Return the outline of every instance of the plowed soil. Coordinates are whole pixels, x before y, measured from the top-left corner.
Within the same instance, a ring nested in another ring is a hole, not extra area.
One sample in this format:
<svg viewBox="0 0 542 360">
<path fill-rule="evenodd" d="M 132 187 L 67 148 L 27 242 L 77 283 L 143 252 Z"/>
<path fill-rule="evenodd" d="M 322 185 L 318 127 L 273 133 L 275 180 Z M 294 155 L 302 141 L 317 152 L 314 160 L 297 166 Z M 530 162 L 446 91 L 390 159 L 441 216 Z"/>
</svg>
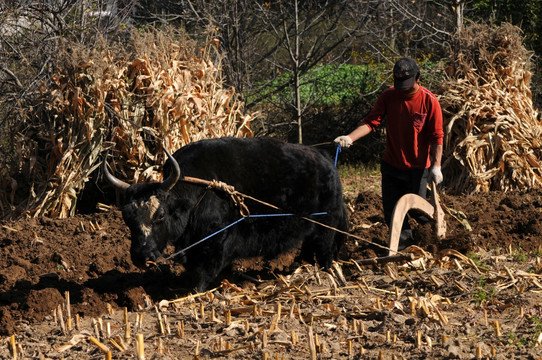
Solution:
<svg viewBox="0 0 542 360">
<path fill-rule="evenodd" d="M 91 336 L 106 345 L 114 359 L 137 358 L 136 334 L 143 334 L 145 359 L 233 358 L 238 359 L 377 359 L 460 359 L 483 358 L 534 359 L 542 356 L 542 266 L 539 259 L 542 254 L 541 191 L 534 191 L 454 196 L 441 192 L 448 227 L 446 239 L 437 240 L 430 223 L 421 225 L 411 220 L 415 238 L 405 252 L 419 259 L 411 263 L 363 264 L 367 259 L 385 255 L 388 229 L 383 223 L 378 186 L 367 186 L 367 178 L 363 184 L 345 183 L 345 200 L 349 210 L 351 234 L 334 271 L 292 261 L 293 256 L 284 256 L 278 261 L 264 262 L 260 259 L 239 262 L 212 291 L 202 294 L 187 289 L 180 266 L 168 262 L 146 271 L 134 267 L 129 258 L 129 233 L 117 208 L 63 220 L 42 218 L 0 222 L 0 333 L 0 359 L 11 359 L 15 348 L 19 359 L 104 359 L 108 355 L 91 340 Z"/>
</svg>

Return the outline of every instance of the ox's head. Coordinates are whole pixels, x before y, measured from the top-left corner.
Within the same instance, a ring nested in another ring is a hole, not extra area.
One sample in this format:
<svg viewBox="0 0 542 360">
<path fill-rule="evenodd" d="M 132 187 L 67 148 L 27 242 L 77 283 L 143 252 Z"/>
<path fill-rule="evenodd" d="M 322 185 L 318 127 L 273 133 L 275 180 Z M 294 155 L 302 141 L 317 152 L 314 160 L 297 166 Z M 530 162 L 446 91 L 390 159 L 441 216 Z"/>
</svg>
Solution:
<svg viewBox="0 0 542 360">
<path fill-rule="evenodd" d="M 166 150 L 167 155 L 172 166 L 169 176 L 159 183 L 129 184 L 117 178 L 110 173 L 107 167 L 107 163 L 104 159 L 103 167 L 104 175 L 113 186 L 125 194 L 125 202 L 122 209 L 123 217 L 131 232 L 131 257 L 134 264 L 141 267 L 161 257 L 168 241 L 172 241 L 179 237 L 183 230 L 186 221 L 179 218 L 176 212 L 180 210 L 179 197 L 170 191 L 174 188 L 181 175 L 179 164 L 173 156 Z"/>
</svg>

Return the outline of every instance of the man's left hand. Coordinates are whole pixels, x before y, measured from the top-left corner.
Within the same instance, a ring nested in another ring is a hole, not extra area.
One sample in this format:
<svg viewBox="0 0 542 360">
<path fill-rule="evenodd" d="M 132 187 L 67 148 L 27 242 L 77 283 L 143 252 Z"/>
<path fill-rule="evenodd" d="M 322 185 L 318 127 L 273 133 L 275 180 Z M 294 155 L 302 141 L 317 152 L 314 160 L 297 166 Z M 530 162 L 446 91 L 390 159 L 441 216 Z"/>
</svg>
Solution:
<svg viewBox="0 0 542 360">
<path fill-rule="evenodd" d="M 432 166 L 430 169 L 429 178 L 429 182 L 434 181 L 437 185 L 441 183 L 443 181 L 443 177 L 440 166 Z"/>
</svg>

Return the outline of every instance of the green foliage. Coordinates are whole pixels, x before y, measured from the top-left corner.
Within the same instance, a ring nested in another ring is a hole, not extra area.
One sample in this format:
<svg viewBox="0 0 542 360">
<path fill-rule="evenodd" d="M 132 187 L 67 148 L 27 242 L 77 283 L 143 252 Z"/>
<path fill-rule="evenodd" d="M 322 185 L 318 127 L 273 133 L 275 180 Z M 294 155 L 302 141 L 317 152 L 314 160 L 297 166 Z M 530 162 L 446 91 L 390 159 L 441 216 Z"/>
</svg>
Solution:
<svg viewBox="0 0 542 360">
<path fill-rule="evenodd" d="M 467 257 L 472 260 L 475 265 L 480 269 L 487 271 L 491 270 L 492 268 L 488 265 L 482 262 L 480 258 L 479 254 L 474 253 L 471 253 L 467 254 Z"/>
<path fill-rule="evenodd" d="M 362 96 L 378 89 L 390 70 L 382 64 L 374 65 L 321 65 L 309 71 L 301 77 L 300 90 L 302 104 L 312 103 L 316 106 L 326 106 L 349 105 L 355 102 Z M 261 84 L 263 91 L 258 91 L 258 95 L 264 94 L 267 102 L 274 102 L 293 103 L 295 94 L 293 90 L 294 78 L 294 73 L 287 73 L 277 77 L 268 84 Z M 251 102 L 252 95 L 246 101 Z"/>
<path fill-rule="evenodd" d="M 302 79 L 301 93 L 302 101 L 309 102 L 312 95 L 316 100 L 316 104 L 325 106 L 340 105 L 346 105 L 355 102 L 359 97 L 365 93 L 377 90 L 380 83 L 379 77 L 381 76 L 376 67 L 349 65 L 344 64 L 337 66 L 327 65 L 321 66 L 309 72 Z"/>
<path fill-rule="evenodd" d="M 496 294 L 496 289 L 492 287 L 487 285 L 485 281 L 485 277 L 481 276 L 478 282 L 476 289 L 472 292 L 473 300 L 476 306 L 479 306 L 488 302 L 492 302 L 495 298 Z"/>
<path fill-rule="evenodd" d="M 528 257 L 527 253 L 521 250 L 522 249 L 518 249 L 514 251 L 513 254 L 514 261 L 523 263 L 527 261 Z"/>
<path fill-rule="evenodd" d="M 341 178 L 354 178 L 358 176 L 376 176 L 380 175 L 380 164 L 376 163 L 370 164 L 343 164 L 338 166 L 338 171 Z"/>
<path fill-rule="evenodd" d="M 539 42 L 540 38 L 538 31 L 541 27 L 540 20 L 542 12 L 542 0 L 509 1 L 505 0 L 480 0 L 474 2 L 472 16 L 478 21 L 484 22 L 488 20 L 498 25 L 503 22 L 509 22 L 522 28 L 528 41 Z"/>
<path fill-rule="evenodd" d="M 361 97 L 371 97 L 366 100 L 372 103 L 379 94 L 381 87 L 392 86 L 390 78 L 391 69 L 389 63 L 375 63 L 367 65 L 352 65 L 348 64 L 336 65 L 322 65 L 310 70 L 305 74 L 301 76 L 300 83 L 301 104 L 310 104 L 317 107 L 348 106 L 357 103 Z M 275 103 L 285 103 L 290 104 L 294 103 L 294 73 L 285 73 L 266 83 L 259 83 L 257 95 L 247 95 L 247 102 L 251 103 L 253 99 L 263 94 L 264 101 Z M 423 73 L 422 81 L 424 85 L 442 82 L 441 62 L 418 61 Z"/>
<path fill-rule="evenodd" d="M 531 324 L 534 328 L 533 334 L 531 338 L 531 342 L 536 345 L 539 336 L 542 331 L 542 321 L 538 316 L 534 315 L 529 317 Z"/>
</svg>

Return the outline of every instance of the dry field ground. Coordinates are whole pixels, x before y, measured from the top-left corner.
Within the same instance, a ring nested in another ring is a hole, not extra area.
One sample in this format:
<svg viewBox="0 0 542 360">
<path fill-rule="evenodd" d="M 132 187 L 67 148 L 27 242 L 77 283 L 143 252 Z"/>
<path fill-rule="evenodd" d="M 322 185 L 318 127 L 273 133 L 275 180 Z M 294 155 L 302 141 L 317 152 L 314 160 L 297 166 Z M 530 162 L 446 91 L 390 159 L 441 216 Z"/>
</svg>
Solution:
<svg viewBox="0 0 542 360">
<path fill-rule="evenodd" d="M 542 257 L 541 191 L 504 193 L 498 192 L 472 196 L 450 196 L 443 192 L 440 197 L 446 208 L 448 231 L 446 239 L 437 241 L 429 224 L 414 226 L 415 242 L 405 252 L 417 259 L 411 263 L 363 264 L 368 259 L 383 255 L 388 230 L 383 224 L 377 176 L 345 179 L 345 196 L 350 215 L 352 237 L 348 241 L 334 270 L 328 271 L 293 262 L 290 255 L 272 262 L 255 259 L 239 262 L 211 292 L 199 294 L 186 290 L 182 280 L 182 268 L 169 263 L 145 272 L 134 267 L 129 258 L 129 234 L 117 209 L 61 220 L 43 218 L 0 222 L 0 359 L 19 359 L 105 359 L 110 355 L 114 359 L 138 359 L 138 344 L 142 345 L 146 359 L 466 359 L 480 358 L 511 359 L 536 359 L 542 357 Z"/>
</svg>

